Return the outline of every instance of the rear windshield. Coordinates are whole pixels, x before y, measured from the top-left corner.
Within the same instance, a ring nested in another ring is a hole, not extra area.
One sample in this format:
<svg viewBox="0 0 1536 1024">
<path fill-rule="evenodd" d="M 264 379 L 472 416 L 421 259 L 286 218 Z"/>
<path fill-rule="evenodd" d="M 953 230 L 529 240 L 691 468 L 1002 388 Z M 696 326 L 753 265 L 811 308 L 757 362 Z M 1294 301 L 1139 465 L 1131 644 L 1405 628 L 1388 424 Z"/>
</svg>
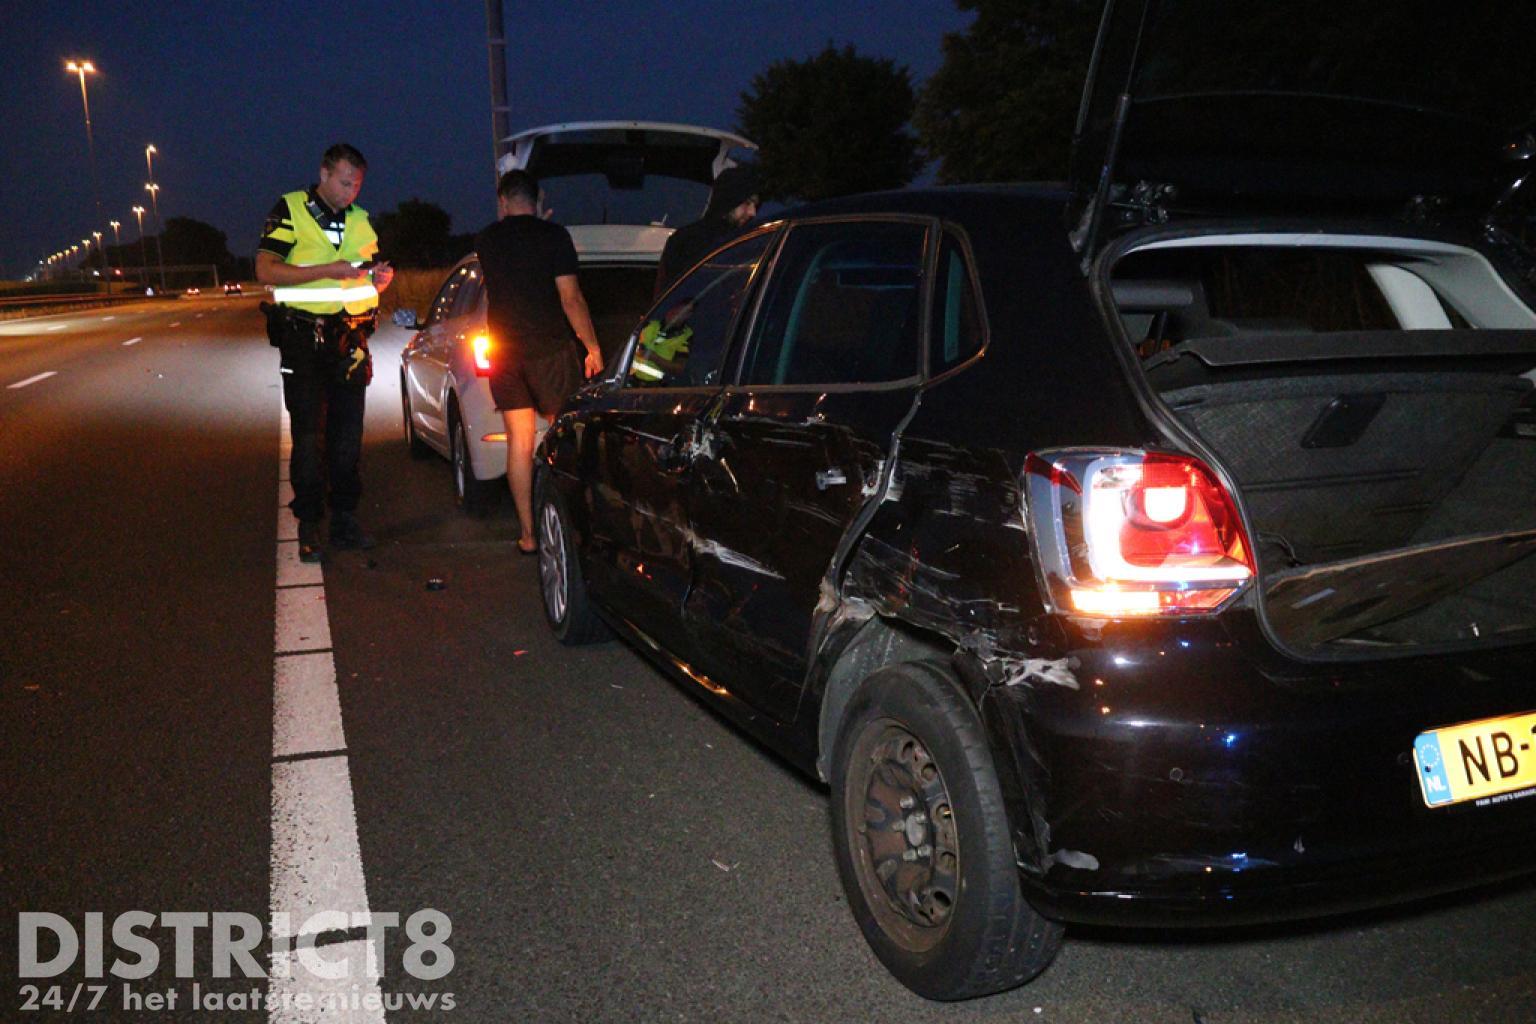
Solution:
<svg viewBox="0 0 1536 1024">
<path fill-rule="evenodd" d="M 637 187 L 613 187 L 605 175 L 594 172 L 541 180 L 547 207 L 556 221 L 567 225 L 608 224 L 680 226 L 694 221 L 702 215 L 709 197 L 709 186 L 691 181 L 648 174 Z"/>
</svg>

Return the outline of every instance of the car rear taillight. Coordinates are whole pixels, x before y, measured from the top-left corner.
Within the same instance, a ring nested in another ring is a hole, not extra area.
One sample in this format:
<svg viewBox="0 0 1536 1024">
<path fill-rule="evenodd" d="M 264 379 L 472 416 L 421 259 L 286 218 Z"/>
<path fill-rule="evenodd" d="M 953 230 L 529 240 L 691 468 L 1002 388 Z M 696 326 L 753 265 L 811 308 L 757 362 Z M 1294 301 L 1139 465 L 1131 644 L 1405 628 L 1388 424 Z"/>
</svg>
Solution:
<svg viewBox="0 0 1536 1024">
<path fill-rule="evenodd" d="M 476 377 L 488 377 L 492 374 L 491 354 L 492 344 L 490 336 L 483 332 L 472 337 L 470 345 Z"/>
<path fill-rule="evenodd" d="M 1255 574 L 1252 551 L 1230 494 L 1207 465 L 1190 456 L 1128 450 L 1062 449 L 1031 454 L 1025 462 L 1029 525 L 1044 586 L 1055 609 L 1070 614 L 1109 617 L 1198 614 L 1213 611 L 1242 589 Z"/>
</svg>

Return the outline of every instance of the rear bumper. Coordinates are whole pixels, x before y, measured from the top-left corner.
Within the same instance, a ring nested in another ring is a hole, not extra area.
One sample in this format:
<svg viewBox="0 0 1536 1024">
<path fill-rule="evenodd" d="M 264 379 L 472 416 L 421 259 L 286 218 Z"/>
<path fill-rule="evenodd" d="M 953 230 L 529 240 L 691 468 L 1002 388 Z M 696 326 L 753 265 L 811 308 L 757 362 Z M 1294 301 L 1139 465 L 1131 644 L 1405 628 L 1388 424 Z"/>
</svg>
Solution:
<svg viewBox="0 0 1536 1024">
<path fill-rule="evenodd" d="M 507 448 L 505 440 L 486 440 L 489 435 L 504 436 L 505 424 L 501 414 L 496 408 L 490 392 L 488 379 L 475 376 L 470 372 L 465 378 L 460 395 L 461 411 L 465 424 L 472 470 L 476 479 L 484 481 L 502 478 L 506 472 Z"/>
<path fill-rule="evenodd" d="M 1025 892 L 1044 913 L 1071 922 L 1141 926 L 1212 926 L 1294 919 L 1402 902 L 1536 871 L 1536 796 L 1481 806 L 1471 803 L 1433 809 L 1424 804 L 1412 755 L 1414 737 L 1427 729 L 1536 708 L 1536 673 L 1530 651 L 1328 667 L 1247 656 L 1255 644 L 1236 641 L 1220 621 L 1113 628 L 1071 652 L 1073 683 L 1039 678 L 989 688 L 982 706 L 1011 817 Z"/>
</svg>

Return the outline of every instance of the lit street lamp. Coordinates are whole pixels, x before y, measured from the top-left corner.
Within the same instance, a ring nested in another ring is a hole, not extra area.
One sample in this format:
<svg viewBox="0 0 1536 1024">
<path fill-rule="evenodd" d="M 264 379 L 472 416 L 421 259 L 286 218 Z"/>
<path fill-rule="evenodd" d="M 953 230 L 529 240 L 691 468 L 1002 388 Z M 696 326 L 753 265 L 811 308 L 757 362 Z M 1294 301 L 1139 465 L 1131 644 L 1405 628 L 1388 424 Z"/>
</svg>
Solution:
<svg viewBox="0 0 1536 1024">
<path fill-rule="evenodd" d="M 77 75 L 80 85 L 88 143 L 88 149 L 92 182 L 93 198 L 98 223 L 104 219 L 102 212 L 99 191 L 98 178 L 94 153 L 94 143 L 85 76 L 89 74 L 94 74 L 98 71 L 90 60 L 66 60 L 65 68 L 67 72 Z"/>
<path fill-rule="evenodd" d="M 158 193 L 160 186 L 152 181 L 144 185 L 151 195 L 154 218 L 158 233 L 156 238 L 157 248 L 157 259 L 160 270 L 160 279 L 162 291 L 166 289 L 165 267 L 163 256 L 163 246 L 161 237 L 164 230 L 164 226 L 158 211 Z"/>
<path fill-rule="evenodd" d="M 147 283 L 148 272 L 147 265 L 147 248 L 145 242 L 143 228 L 143 215 L 146 209 L 140 205 L 136 205 L 131 208 L 137 219 L 141 245 L 141 271 L 140 282 L 141 286 Z"/>
<path fill-rule="evenodd" d="M 119 260 L 122 258 L 120 237 L 119 230 L 121 221 L 113 220 L 109 222 L 114 235 L 114 248 L 117 252 Z M 111 290 L 110 281 L 114 278 L 118 272 L 115 267 L 112 270 L 112 276 L 109 280 L 109 295 Z"/>
</svg>

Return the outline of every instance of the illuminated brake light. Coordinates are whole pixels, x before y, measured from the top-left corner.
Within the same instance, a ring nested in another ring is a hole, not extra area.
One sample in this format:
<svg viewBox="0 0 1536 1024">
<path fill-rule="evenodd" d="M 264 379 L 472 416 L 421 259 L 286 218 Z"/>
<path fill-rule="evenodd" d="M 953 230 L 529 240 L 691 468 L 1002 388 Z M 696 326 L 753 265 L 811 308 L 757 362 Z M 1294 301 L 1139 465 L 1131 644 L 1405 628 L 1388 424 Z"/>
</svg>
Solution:
<svg viewBox="0 0 1536 1024">
<path fill-rule="evenodd" d="M 1078 614 L 1112 618 L 1205 613 L 1219 608 L 1254 576 L 1255 569 L 1249 545 L 1232 498 L 1209 467 L 1189 456 L 1122 450 L 1065 450 L 1032 454 L 1026 464 L 1026 483 L 1030 500 L 1031 532 L 1043 579 L 1056 607 Z"/>
<path fill-rule="evenodd" d="M 489 377 L 493 371 L 490 357 L 492 346 L 491 338 L 488 334 L 482 333 L 474 336 L 471 340 L 471 349 L 475 371 L 477 377 Z"/>
<path fill-rule="evenodd" d="M 1156 614 L 1160 609 L 1159 595 L 1152 591 L 1129 591 L 1107 587 L 1101 590 L 1089 589 L 1073 589 L 1071 593 L 1073 608 L 1078 612 L 1091 615 L 1115 617 Z"/>
</svg>

